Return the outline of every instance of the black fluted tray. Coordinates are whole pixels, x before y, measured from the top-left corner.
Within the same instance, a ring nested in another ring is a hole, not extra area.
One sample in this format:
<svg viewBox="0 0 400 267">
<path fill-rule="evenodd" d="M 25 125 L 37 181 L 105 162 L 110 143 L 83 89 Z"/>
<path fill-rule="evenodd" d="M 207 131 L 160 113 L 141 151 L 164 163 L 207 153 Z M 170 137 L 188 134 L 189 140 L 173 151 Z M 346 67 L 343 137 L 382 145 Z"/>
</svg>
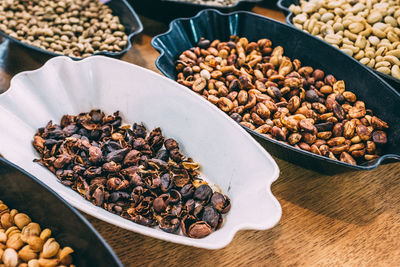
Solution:
<svg viewBox="0 0 400 267">
<path fill-rule="evenodd" d="M 353 92 L 366 103 L 367 107 L 373 110 L 377 116 L 389 123 L 390 127 L 388 131 L 388 143 L 384 148 L 385 154 L 377 160 L 356 166 L 314 154 L 264 136 L 254 131 L 244 127 L 266 150 L 277 157 L 299 165 L 303 167 L 329 174 L 352 170 L 370 170 L 376 168 L 383 162 L 400 161 L 400 94 L 368 68 L 362 65 L 354 59 L 315 37 L 305 33 L 295 28 L 265 17 L 244 11 L 227 14 L 223 14 L 215 10 L 204 10 L 194 17 L 171 21 L 169 31 L 153 38 L 152 44 L 161 54 L 156 61 L 156 66 L 163 74 L 172 79 L 176 79 L 175 62 L 182 52 L 194 46 L 200 38 L 228 40 L 230 35 L 246 37 L 251 41 L 256 41 L 262 38 L 271 39 L 273 46 L 282 45 L 286 56 L 299 59 L 303 64 L 324 70 L 326 74 L 332 74 L 339 80 L 344 80 L 348 89 Z"/>
<path fill-rule="evenodd" d="M 33 222 L 39 223 L 42 229 L 50 228 L 52 232 L 52 236 L 59 242 L 61 247 L 69 246 L 74 249 L 73 257 L 75 266 L 86 267 L 94 266 L 103 267 L 123 266 L 108 244 L 104 241 L 100 235 L 90 224 L 86 219 L 48 187 L 30 174 L 4 159 L 0 158 L 0 199 L 11 209 L 16 209 L 20 212 L 25 213 L 31 218 Z"/>
<path fill-rule="evenodd" d="M 286 16 L 286 22 L 290 25 L 294 27 L 295 27 L 292 22 L 293 17 L 293 13 L 289 10 L 289 6 L 292 4 L 299 5 L 299 1 L 297 0 L 278 0 L 277 5 L 285 14 Z M 396 79 L 395 77 L 380 72 L 372 68 L 369 68 L 372 70 L 386 81 L 393 87 L 398 91 L 400 92 L 400 79 Z M 334 47 L 332 47 L 340 51 L 341 53 L 341 50 Z M 344 55 L 349 56 L 347 55 L 342 52 Z M 304 32 L 308 34 L 310 33 L 306 32 Z M 360 63 L 358 64 L 363 64 L 361 63 Z"/>
<path fill-rule="evenodd" d="M 102 51 L 94 53 L 93 55 L 102 55 L 111 57 L 115 58 L 119 58 L 123 56 L 132 46 L 133 37 L 141 32 L 142 32 L 143 28 L 142 24 L 138 16 L 133 9 L 126 0 L 112 0 L 108 1 L 103 1 L 112 10 L 113 14 L 118 16 L 122 25 L 124 25 L 126 34 L 128 35 L 127 46 L 122 51 L 118 52 L 114 52 Z M 48 59 L 55 56 L 63 56 L 62 54 L 56 53 L 46 50 L 40 48 L 35 46 L 24 43 L 19 40 L 9 36 L 9 35 L 2 31 L 0 31 L 0 35 L 1 35 L 22 46 L 30 50 L 34 57 L 44 57 Z M 80 60 L 83 58 L 73 57 L 68 56 L 75 60 Z"/>
</svg>

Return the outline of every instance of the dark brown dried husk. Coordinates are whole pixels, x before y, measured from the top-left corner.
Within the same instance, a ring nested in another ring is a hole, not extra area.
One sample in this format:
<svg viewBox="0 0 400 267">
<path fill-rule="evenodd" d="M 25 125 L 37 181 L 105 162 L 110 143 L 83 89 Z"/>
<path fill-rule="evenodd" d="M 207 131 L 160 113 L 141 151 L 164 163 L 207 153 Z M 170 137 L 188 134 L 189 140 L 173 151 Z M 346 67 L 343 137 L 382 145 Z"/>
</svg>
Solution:
<svg viewBox="0 0 400 267">
<path fill-rule="evenodd" d="M 94 110 L 88 113 L 82 113 L 77 116 L 64 115 L 59 126 L 50 122 L 44 127 L 38 130 L 34 137 L 33 146 L 40 153 L 41 158 L 35 161 L 45 166 L 54 173 L 61 183 L 77 191 L 86 199 L 94 204 L 120 216 L 146 226 L 152 227 L 158 225 L 161 230 L 171 233 L 177 233 L 180 226 L 186 236 L 198 238 L 208 235 L 212 231 L 211 226 L 203 221 L 204 205 L 208 204 L 213 193 L 211 188 L 199 176 L 199 165 L 190 158 L 186 158 L 179 150 L 179 144 L 171 138 L 165 140 L 160 128 L 155 128 L 148 136 L 146 128 L 142 125 L 135 124 L 131 127 L 126 125 L 121 126 L 122 119 L 117 111 L 112 115 L 106 115 L 100 110 Z M 224 207 L 221 211 L 216 208 L 216 214 L 210 212 L 204 219 L 211 223 L 213 229 L 218 229 L 222 223 L 222 218 L 220 214 L 226 210 L 226 202 Z"/>
</svg>

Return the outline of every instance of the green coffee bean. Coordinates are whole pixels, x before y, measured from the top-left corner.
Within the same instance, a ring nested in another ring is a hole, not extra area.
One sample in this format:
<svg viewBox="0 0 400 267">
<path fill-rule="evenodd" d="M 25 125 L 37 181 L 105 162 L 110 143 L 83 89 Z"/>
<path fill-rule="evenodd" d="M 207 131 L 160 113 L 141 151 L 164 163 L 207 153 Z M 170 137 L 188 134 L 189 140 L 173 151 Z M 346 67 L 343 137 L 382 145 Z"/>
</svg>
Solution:
<svg viewBox="0 0 400 267">
<path fill-rule="evenodd" d="M 296 27 L 322 39 L 368 66 L 377 69 L 383 73 L 399 77 L 400 49 L 400 2 L 392 0 L 367 0 L 363 1 L 345 0 L 309 0 L 307 1 L 300 1 L 300 5 L 291 5 L 290 9 L 295 15 L 293 22 Z"/>
<path fill-rule="evenodd" d="M 70 0 L 66 1 L 50 0 L 35 1 L 17 0 L 11 1 L 0 1 L 0 30 L 12 37 L 28 44 L 60 54 L 77 57 L 83 57 L 97 52 L 102 49 L 112 52 L 120 52 L 124 47 L 119 44 L 124 44 L 121 40 L 127 41 L 127 36 L 124 32 L 125 28 L 120 22 L 118 16 L 113 16 L 110 8 L 102 3 L 98 0 Z M 92 37 L 99 36 L 100 39 L 96 40 Z M 93 42 L 98 42 L 101 44 L 95 46 Z M 113 44 L 110 47 L 106 44 Z M 77 48 L 71 50 L 70 47 Z"/>
</svg>

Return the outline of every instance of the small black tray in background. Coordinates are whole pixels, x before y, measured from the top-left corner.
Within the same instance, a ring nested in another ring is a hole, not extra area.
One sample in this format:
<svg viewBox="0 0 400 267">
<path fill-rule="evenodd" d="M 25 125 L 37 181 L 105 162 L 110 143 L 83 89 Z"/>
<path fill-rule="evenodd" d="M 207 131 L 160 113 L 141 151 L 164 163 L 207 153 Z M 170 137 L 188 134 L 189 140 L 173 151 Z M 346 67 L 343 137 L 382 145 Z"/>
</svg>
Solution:
<svg viewBox="0 0 400 267">
<path fill-rule="evenodd" d="M 74 249 L 73 257 L 75 266 L 86 267 L 94 266 L 101 267 L 106 267 L 123 266 L 111 248 L 85 218 L 44 184 L 34 177 L 4 159 L 0 158 L 0 199 L 11 209 L 16 209 L 20 212 L 27 214 L 33 221 L 40 224 L 42 229 L 48 228 L 52 230 L 52 235 L 60 245 L 62 247 L 69 246 Z"/>
<path fill-rule="evenodd" d="M 346 82 L 346 87 L 357 95 L 359 99 L 365 101 L 366 105 L 375 112 L 377 116 L 388 122 L 390 127 L 388 131 L 388 142 L 384 149 L 384 155 L 377 160 L 360 165 L 353 165 L 314 154 L 262 135 L 248 128 L 244 127 L 267 151 L 273 155 L 306 168 L 329 174 L 333 174 L 353 170 L 370 170 L 376 168 L 383 162 L 400 161 L 400 95 L 383 80 L 357 61 L 325 42 L 296 28 L 262 16 L 249 12 L 242 11 L 224 14 L 212 9 L 202 11 L 194 17 L 172 20 L 168 31 L 153 38 L 152 45 L 161 53 L 155 63 L 158 69 L 166 76 L 174 80 L 176 79 L 175 62 L 182 52 L 194 46 L 202 36 L 210 40 L 218 39 L 227 41 L 230 35 L 237 35 L 241 37 L 246 37 L 251 41 L 255 41 L 261 38 L 267 38 L 271 40 L 274 46 L 283 45 L 285 55 L 293 59 L 297 58 L 306 66 L 312 66 L 323 70 Z"/>
<path fill-rule="evenodd" d="M 125 26 L 126 32 L 128 36 L 127 45 L 125 49 L 119 52 L 114 52 L 102 51 L 92 54 L 95 55 L 102 55 L 111 57 L 116 58 L 121 58 L 132 46 L 133 37 L 143 31 L 143 26 L 138 16 L 133 9 L 126 0 L 109 0 L 107 1 L 102 1 L 112 10 L 113 14 L 118 16 L 121 24 Z M 28 48 L 30 53 L 32 53 L 32 57 L 37 59 L 40 58 L 40 62 L 44 62 L 52 57 L 59 56 L 63 56 L 60 54 L 45 50 L 25 43 L 21 41 L 10 36 L 2 31 L 0 31 L 0 35 L 1 35 L 13 42 L 25 48 Z M 69 57 L 75 60 L 80 60 L 83 58 Z"/>
<path fill-rule="evenodd" d="M 295 27 L 292 22 L 293 17 L 294 17 L 293 13 L 289 10 L 290 5 L 292 4 L 299 5 L 299 1 L 297 0 L 278 0 L 277 5 L 285 14 L 286 16 L 286 21 L 290 26 Z M 397 79 L 390 75 L 384 74 L 372 68 L 369 68 L 372 70 L 386 81 L 394 88 L 398 91 L 400 92 L 400 79 Z M 337 49 L 344 54 L 340 49 Z M 308 34 L 310 33 L 303 31 Z M 363 63 L 358 63 L 361 64 Z"/>
<path fill-rule="evenodd" d="M 173 19 L 181 17 L 186 17 L 193 16 L 202 10 L 212 8 L 224 13 L 231 12 L 239 10 L 250 10 L 258 3 L 262 2 L 264 0 L 240 0 L 232 6 L 224 7 L 219 7 L 207 5 L 195 4 L 188 2 L 182 2 L 174 0 L 128 0 L 138 13 L 145 16 L 156 20 L 160 20 L 164 22 L 169 22 Z"/>
</svg>

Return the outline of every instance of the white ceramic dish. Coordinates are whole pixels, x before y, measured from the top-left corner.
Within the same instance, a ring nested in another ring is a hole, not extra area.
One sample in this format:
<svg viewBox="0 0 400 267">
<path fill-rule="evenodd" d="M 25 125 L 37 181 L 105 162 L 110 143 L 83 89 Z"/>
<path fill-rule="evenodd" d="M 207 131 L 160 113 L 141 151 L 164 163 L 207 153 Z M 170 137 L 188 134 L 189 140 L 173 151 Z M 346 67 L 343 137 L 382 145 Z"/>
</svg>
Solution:
<svg viewBox="0 0 400 267">
<path fill-rule="evenodd" d="M 96 56 L 76 62 L 66 57 L 57 57 L 50 60 L 39 70 L 20 73 L 12 79 L 10 89 L 0 96 L 0 152 L 4 157 L 32 174 L 49 186 L 73 206 L 97 218 L 128 230 L 168 241 L 209 249 L 216 249 L 224 247 L 230 242 L 237 231 L 243 229 L 254 229 L 261 230 L 270 228 L 277 224 L 281 216 L 281 207 L 271 192 L 271 183 L 277 179 L 279 174 L 278 166 L 272 158 L 251 136 L 224 114 L 210 103 L 189 90 L 185 90 L 178 84 L 153 72 L 128 63 L 100 56 Z M 95 108 L 99 108 L 110 114 L 116 110 L 120 111 L 125 123 L 142 122 L 150 129 L 160 126 L 165 136 L 175 138 L 181 145 L 183 152 L 201 164 L 203 174 L 222 189 L 231 199 L 232 207 L 221 229 L 202 239 L 193 239 L 183 236 L 175 235 L 136 224 L 93 205 L 71 189 L 62 185 L 54 175 L 44 167 L 32 161 L 38 156 L 31 143 L 37 128 L 42 127 L 50 120 L 58 123 L 64 114 L 76 114 L 89 111 Z"/>
</svg>

